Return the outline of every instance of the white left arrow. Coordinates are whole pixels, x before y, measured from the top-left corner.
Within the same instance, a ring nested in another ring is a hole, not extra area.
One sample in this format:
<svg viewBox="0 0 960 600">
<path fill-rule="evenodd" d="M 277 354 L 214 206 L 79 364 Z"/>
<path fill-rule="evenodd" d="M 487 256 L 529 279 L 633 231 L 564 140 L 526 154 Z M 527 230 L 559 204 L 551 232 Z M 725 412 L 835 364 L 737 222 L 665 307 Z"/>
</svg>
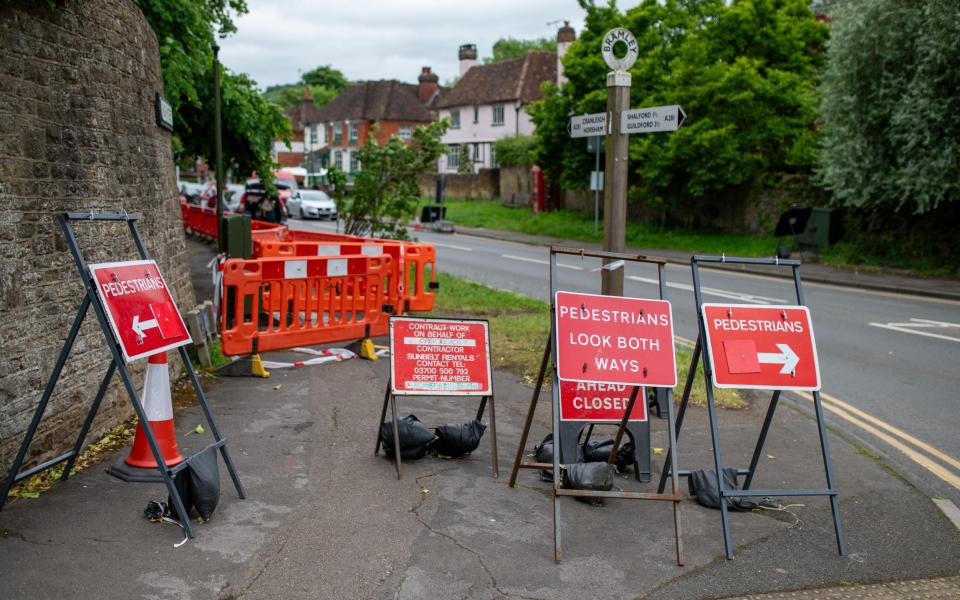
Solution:
<svg viewBox="0 0 960 600">
<path fill-rule="evenodd" d="M 145 331 L 149 329 L 159 327 L 156 319 L 145 320 L 141 322 L 139 316 L 135 315 L 133 319 L 132 328 L 135 333 L 141 338 L 145 337 Z"/>
<path fill-rule="evenodd" d="M 783 364 L 779 374 L 788 374 L 794 371 L 799 362 L 799 358 L 787 344 L 775 344 L 781 353 L 758 353 L 758 362 L 764 364 Z"/>
</svg>

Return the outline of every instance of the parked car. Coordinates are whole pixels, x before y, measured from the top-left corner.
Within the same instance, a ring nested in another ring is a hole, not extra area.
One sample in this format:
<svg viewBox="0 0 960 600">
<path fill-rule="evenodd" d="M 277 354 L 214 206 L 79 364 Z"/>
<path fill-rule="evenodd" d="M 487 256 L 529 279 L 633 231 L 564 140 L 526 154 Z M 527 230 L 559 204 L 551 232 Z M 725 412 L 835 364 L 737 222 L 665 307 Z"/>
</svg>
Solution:
<svg viewBox="0 0 960 600">
<path fill-rule="evenodd" d="M 267 199 L 266 191 L 260 179 L 253 178 L 247 180 L 244 192 L 241 198 L 238 212 L 245 212 L 255 219 L 278 223 L 286 222 L 288 214 L 286 203 L 298 190 L 295 179 L 284 179 L 278 178 L 274 179 L 274 184 L 277 190 L 277 194 Z"/>
<path fill-rule="evenodd" d="M 335 220 L 337 217 L 337 208 L 335 203 L 325 192 L 317 190 L 301 190 L 293 195 L 288 203 L 288 209 L 291 215 L 296 216 L 302 219 L 311 218 Z"/>
</svg>

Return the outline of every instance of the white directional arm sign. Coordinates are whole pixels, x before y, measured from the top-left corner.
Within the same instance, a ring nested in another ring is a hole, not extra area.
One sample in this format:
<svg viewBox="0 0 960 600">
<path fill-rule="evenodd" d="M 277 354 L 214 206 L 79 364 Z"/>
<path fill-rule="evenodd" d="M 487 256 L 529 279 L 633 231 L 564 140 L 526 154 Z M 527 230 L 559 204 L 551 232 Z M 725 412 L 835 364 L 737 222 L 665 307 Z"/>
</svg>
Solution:
<svg viewBox="0 0 960 600">
<path fill-rule="evenodd" d="M 598 136 L 605 136 L 608 134 L 607 113 L 596 113 L 571 117 L 569 123 L 569 131 L 571 137 L 576 138 Z"/>
<path fill-rule="evenodd" d="M 620 134 L 663 132 L 672 132 L 680 128 L 686 116 L 682 109 L 679 105 L 662 106 L 627 110 L 622 112 L 620 123 Z"/>
</svg>

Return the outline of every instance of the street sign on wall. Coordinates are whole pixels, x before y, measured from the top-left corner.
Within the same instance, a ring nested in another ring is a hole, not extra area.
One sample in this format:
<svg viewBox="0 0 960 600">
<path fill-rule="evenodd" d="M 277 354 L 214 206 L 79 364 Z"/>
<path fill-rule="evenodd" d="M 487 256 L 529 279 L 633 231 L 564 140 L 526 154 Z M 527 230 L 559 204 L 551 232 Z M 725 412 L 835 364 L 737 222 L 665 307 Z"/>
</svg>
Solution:
<svg viewBox="0 0 960 600">
<path fill-rule="evenodd" d="M 160 353 L 191 342 L 187 329 L 155 262 L 151 260 L 90 264 L 89 268 L 99 297 L 107 315 L 113 333 L 127 362 Z"/>
<path fill-rule="evenodd" d="M 571 137 L 576 138 L 599 136 L 606 136 L 608 132 L 607 117 L 607 112 L 575 116 L 571 117 L 569 123 L 569 132 Z"/>
<path fill-rule="evenodd" d="M 556 355 L 558 374 L 561 380 L 663 387 L 676 387 L 676 373 L 671 306 L 669 301 L 557 291 L 555 298 L 555 323 L 557 339 Z"/>
<path fill-rule="evenodd" d="M 560 417 L 561 421 L 621 422 L 634 386 L 623 384 L 600 384 L 560 380 Z M 645 390 L 640 388 L 629 421 L 647 421 Z"/>
<path fill-rule="evenodd" d="M 492 382 L 488 325 L 487 321 L 479 320 L 391 317 L 390 322 L 391 379 L 392 393 L 399 395 L 439 395 L 492 396 Z"/>
<path fill-rule="evenodd" d="M 714 386 L 721 388 L 746 388 L 814 391 L 820 389 L 820 375 L 813 329 L 809 309 L 801 306 L 715 304 L 703 303 L 702 310 Z"/>
<path fill-rule="evenodd" d="M 680 128 L 686 116 L 682 109 L 679 105 L 662 106 L 627 110 L 621 113 L 620 130 L 622 134 L 664 132 L 672 132 Z"/>
</svg>

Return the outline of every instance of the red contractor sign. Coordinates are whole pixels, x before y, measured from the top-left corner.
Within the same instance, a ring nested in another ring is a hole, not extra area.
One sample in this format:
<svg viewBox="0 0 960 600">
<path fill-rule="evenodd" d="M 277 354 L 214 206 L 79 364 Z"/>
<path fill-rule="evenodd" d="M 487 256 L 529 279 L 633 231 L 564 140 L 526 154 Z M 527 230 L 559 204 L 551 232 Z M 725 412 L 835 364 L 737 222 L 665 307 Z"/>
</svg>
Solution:
<svg viewBox="0 0 960 600">
<path fill-rule="evenodd" d="M 567 381 L 560 380 L 560 419 L 564 421 L 621 422 L 634 386 L 622 384 L 602 384 Z M 640 388 L 629 421 L 647 421 L 645 389 Z"/>
<path fill-rule="evenodd" d="M 702 308 L 713 381 L 718 388 L 746 388 L 814 391 L 821 389 L 819 367 L 810 313 L 806 307 L 767 305 L 762 306 L 710 304 L 704 303 Z"/>
<path fill-rule="evenodd" d="M 105 310 L 114 335 L 127 362 L 163 352 L 191 342 L 190 336 L 154 260 L 93 264 L 89 266 L 100 300 Z"/>
<path fill-rule="evenodd" d="M 576 293 L 559 291 L 555 296 L 558 375 L 561 380 L 666 387 L 676 387 L 676 373 L 671 306 L 668 301 Z"/>
<path fill-rule="evenodd" d="M 451 319 L 392 317 L 390 321 L 391 385 L 393 393 L 399 395 L 436 395 L 487 396 L 492 395 L 492 383 L 488 325 L 487 321 Z"/>
</svg>

